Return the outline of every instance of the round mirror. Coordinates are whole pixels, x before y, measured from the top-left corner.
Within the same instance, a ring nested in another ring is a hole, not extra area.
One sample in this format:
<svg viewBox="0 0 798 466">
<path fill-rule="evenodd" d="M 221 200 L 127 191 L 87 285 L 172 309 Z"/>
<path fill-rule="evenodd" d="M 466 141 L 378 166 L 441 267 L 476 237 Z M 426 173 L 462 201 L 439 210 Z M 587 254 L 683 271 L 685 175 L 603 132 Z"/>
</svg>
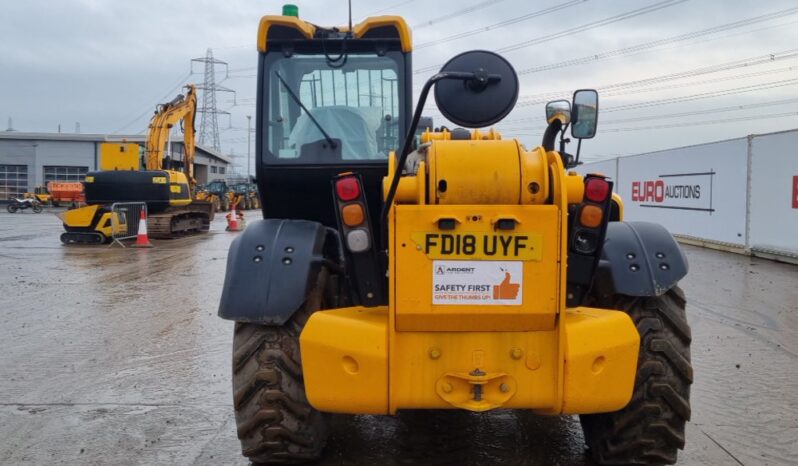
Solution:
<svg viewBox="0 0 798 466">
<path fill-rule="evenodd" d="M 518 98 L 519 86 L 516 72 L 507 60 L 497 54 L 487 51 L 469 51 L 455 56 L 444 65 L 440 72 L 468 72 L 476 74 L 476 79 L 462 81 L 454 79 L 442 80 L 435 84 L 435 100 L 438 108 L 445 117 L 457 125 L 469 128 L 478 128 L 492 125 L 503 119 L 513 108 Z"/>
</svg>

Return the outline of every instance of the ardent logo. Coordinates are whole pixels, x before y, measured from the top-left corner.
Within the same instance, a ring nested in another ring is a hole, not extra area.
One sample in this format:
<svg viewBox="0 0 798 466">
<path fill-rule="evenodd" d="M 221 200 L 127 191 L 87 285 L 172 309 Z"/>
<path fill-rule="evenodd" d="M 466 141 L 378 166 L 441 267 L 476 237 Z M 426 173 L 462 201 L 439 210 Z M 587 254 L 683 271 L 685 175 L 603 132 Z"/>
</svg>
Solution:
<svg viewBox="0 0 798 466">
<path fill-rule="evenodd" d="M 438 266 L 435 271 L 436 275 L 455 274 L 473 274 L 475 269 L 474 267 L 450 267 Z"/>
</svg>

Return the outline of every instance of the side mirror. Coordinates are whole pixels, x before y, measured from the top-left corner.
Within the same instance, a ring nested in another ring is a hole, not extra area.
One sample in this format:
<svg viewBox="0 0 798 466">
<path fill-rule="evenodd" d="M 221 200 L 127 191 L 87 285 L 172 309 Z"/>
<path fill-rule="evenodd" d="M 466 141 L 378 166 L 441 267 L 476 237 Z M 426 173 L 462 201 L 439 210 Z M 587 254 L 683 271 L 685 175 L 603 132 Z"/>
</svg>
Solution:
<svg viewBox="0 0 798 466">
<path fill-rule="evenodd" d="M 573 122 L 571 129 L 572 136 L 577 139 L 589 139 L 595 136 L 597 127 L 598 107 L 598 95 L 597 90 L 587 89 L 585 90 L 577 90 L 573 96 L 573 110 L 572 114 Z"/>
<path fill-rule="evenodd" d="M 562 122 L 563 128 L 571 122 L 571 106 L 569 101 L 565 100 L 555 100 L 547 103 L 545 110 L 546 110 L 546 121 L 548 125 L 558 118 Z"/>
<path fill-rule="evenodd" d="M 505 117 L 514 108 L 519 92 L 519 84 L 516 72 L 507 60 L 497 54 L 487 51 L 478 50 L 461 53 L 449 60 L 437 75 L 472 73 L 472 77 L 468 79 L 444 79 L 436 84 L 434 93 L 437 106 L 443 115 L 458 126 L 469 128 L 478 128 L 493 125 Z"/>
</svg>

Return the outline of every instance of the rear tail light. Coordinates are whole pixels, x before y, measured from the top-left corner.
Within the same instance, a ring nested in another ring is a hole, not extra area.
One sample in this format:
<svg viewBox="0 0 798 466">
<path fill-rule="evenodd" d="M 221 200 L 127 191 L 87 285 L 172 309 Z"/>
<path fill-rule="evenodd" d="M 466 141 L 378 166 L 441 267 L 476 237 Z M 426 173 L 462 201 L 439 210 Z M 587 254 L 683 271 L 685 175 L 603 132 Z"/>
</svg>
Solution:
<svg viewBox="0 0 798 466">
<path fill-rule="evenodd" d="M 342 208 L 342 219 L 344 224 L 349 227 L 354 227 L 362 224 L 365 218 L 364 209 L 362 205 L 358 203 L 354 203 L 346 205 Z"/>
<path fill-rule="evenodd" d="M 586 230 L 580 230 L 574 235 L 573 246 L 574 250 L 582 254 L 591 254 L 596 251 L 599 238 L 597 232 Z"/>
<path fill-rule="evenodd" d="M 355 229 L 347 232 L 346 238 L 347 246 L 351 252 L 356 253 L 367 251 L 370 247 L 370 236 L 366 230 L 362 229 Z"/>
<path fill-rule="evenodd" d="M 336 181 L 336 191 L 340 200 L 345 202 L 354 200 L 360 196 L 360 187 L 355 177 L 351 176 L 347 177 L 343 177 Z"/>
<path fill-rule="evenodd" d="M 612 183 L 602 175 L 588 174 L 584 179 L 584 192 L 582 202 L 570 207 L 570 212 L 574 214 L 573 220 L 569 226 L 570 234 L 570 243 L 567 264 L 566 306 L 571 307 L 580 305 L 590 289 L 599 259 L 602 246 L 604 242 L 608 218 L 606 214 L 609 210 L 612 188 Z"/>
<path fill-rule="evenodd" d="M 385 274 L 375 242 L 369 214 L 367 197 L 377 192 L 368 193 L 359 174 L 347 171 L 334 177 L 330 186 L 333 191 L 332 196 L 336 209 L 336 224 L 345 259 L 341 261 L 342 268 L 339 272 L 352 284 L 355 294 L 351 296 L 352 303 L 368 307 L 387 304 Z M 373 184 L 371 190 L 376 188 Z"/>
<path fill-rule="evenodd" d="M 601 225 L 603 214 L 602 210 L 600 207 L 593 205 L 584 205 L 581 209 L 579 222 L 583 226 L 590 228 L 595 228 Z"/>
<path fill-rule="evenodd" d="M 607 199 L 610 191 L 610 184 L 604 179 L 595 177 L 587 180 L 585 187 L 585 198 L 590 201 L 598 203 L 601 203 Z"/>
</svg>

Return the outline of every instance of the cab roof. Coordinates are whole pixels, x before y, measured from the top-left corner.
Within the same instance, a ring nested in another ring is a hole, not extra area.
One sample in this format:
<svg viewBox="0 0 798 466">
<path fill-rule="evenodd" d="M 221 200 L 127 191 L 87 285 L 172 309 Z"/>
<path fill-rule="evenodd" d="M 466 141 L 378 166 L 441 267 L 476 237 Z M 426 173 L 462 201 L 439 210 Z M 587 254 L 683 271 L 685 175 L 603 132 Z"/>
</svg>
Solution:
<svg viewBox="0 0 798 466">
<path fill-rule="evenodd" d="M 303 39 L 324 38 L 320 33 L 338 32 L 343 34 L 349 32 L 349 27 L 345 26 L 333 28 L 323 28 L 293 16 L 284 16 L 268 15 L 261 18 L 258 32 L 257 45 L 259 52 L 267 52 L 269 43 L 273 41 Z M 411 32 L 404 19 L 399 16 L 386 16 L 368 17 L 363 21 L 353 26 L 352 33 L 356 39 L 390 39 L 399 40 L 402 52 L 410 52 L 412 48 Z"/>
</svg>

